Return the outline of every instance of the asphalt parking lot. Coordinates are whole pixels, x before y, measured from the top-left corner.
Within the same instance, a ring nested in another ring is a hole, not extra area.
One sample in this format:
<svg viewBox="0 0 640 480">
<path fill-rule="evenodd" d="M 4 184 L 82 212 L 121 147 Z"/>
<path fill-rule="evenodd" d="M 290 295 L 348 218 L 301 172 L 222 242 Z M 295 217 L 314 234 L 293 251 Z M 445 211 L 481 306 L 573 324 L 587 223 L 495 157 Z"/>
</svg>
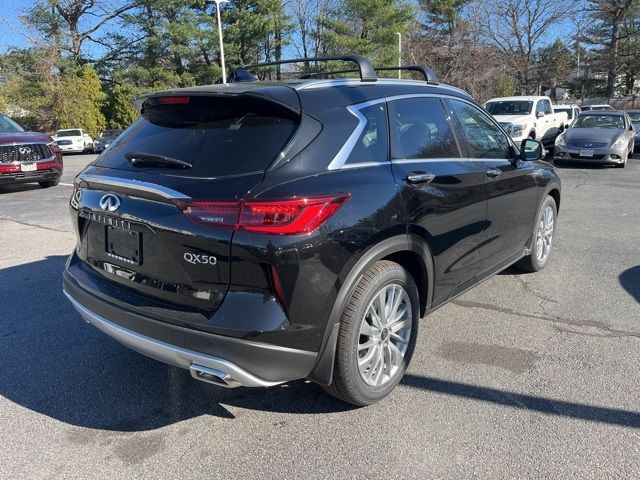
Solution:
<svg viewBox="0 0 640 480">
<path fill-rule="evenodd" d="M 128 350 L 81 320 L 61 293 L 61 270 L 74 242 L 67 206 L 73 176 L 94 156 L 65 156 L 66 173 L 60 186 L 44 190 L 33 184 L 0 189 L 0 478 L 171 478 L 582 478 L 639 478 L 640 466 L 640 159 L 631 160 L 626 168 L 560 167 L 563 191 L 555 249 L 547 269 L 537 274 L 523 274 L 512 269 L 496 276 L 423 320 L 412 365 L 401 385 L 381 404 L 357 410 L 337 402 L 312 383 L 297 382 L 269 389 L 219 389 L 193 380 L 187 372 L 165 365 Z"/>
</svg>

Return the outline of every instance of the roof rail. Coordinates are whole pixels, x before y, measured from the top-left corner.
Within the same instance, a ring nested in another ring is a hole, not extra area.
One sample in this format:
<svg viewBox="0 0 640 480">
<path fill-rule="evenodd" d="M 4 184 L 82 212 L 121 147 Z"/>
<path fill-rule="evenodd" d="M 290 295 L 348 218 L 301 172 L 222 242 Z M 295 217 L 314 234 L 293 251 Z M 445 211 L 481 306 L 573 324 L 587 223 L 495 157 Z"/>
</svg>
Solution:
<svg viewBox="0 0 640 480">
<path fill-rule="evenodd" d="M 322 57 L 302 58 L 268 62 L 246 65 L 242 66 L 243 70 L 248 70 L 254 68 L 279 65 L 295 63 L 303 63 L 327 61 L 338 61 L 351 62 L 357 64 L 358 68 L 352 72 L 359 72 L 361 81 L 366 82 L 373 82 L 377 80 L 376 71 L 368 59 L 360 55 L 342 55 L 344 56 Z"/>
<path fill-rule="evenodd" d="M 410 66 L 394 67 L 377 67 L 373 69 L 377 72 L 382 71 L 414 71 L 420 73 L 428 83 L 437 84 L 439 81 L 434 71 L 430 67 L 419 65 L 408 65 Z M 300 79 L 310 79 L 326 75 L 333 75 L 358 72 L 356 71 L 358 70 L 349 69 L 345 70 L 332 71 L 320 72 L 310 72 L 301 76 Z"/>
<path fill-rule="evenodd" d="M 376 68 L 375 71 L 412 71 L 417 72 L 423 75 L 425 81 L 429 83 L 433 83 L 437 84 L 439 81 L 433 69 L 427 66 L 421 65 L 406 65 L 408 66 L 384 67 Z"/>
</svg>

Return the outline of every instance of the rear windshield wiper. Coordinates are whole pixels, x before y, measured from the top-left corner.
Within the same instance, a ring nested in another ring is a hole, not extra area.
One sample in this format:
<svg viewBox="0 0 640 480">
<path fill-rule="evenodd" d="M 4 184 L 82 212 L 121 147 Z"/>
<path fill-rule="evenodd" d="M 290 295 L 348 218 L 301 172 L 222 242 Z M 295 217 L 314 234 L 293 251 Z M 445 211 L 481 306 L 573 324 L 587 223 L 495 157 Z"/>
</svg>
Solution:
<svg viewBox="0 0 640 480">
<path fill-rule="evenodd" d="M 189 169 L 193 167 L 192 164 L 185 161 L 169 157 L 156 154 L 140 152 L 130 152 L 125 154 L 125 158 L 134 166 L 155 165 L 172 168 L 178 168 Z"/>
</svg>

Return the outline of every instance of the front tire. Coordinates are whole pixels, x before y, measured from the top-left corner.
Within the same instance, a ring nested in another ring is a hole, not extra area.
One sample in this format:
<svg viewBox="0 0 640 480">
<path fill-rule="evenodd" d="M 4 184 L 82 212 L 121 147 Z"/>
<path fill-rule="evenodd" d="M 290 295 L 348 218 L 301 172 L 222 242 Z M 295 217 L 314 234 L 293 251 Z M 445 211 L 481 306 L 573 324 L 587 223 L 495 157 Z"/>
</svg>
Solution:
<svg viewBox="0 0 640 480">
<path fill-rule="evenodd" d="M 557 208 L 555 201 L 551 196 L 547 196 L 540 207 L 536 220 L 530 244 L 531 248 L 531 253 L 519 261 L 516 265 L 516 267 L 528 272 L 535 272 L 540 270 L 545 267 L 551 253 L 556 230 Z"/>
<path fill-rule="evenodd" d="M 337 343 L 334 371 L 331 385 L 324 387 L 327 392 L 343 401 L 359 406 L 369 405 L 377 402 L 389 394 L 401 380 L 413 354 L 417 336 L 420 306 L 417 287 L 411 275 L 401 266 L 391 261 L 379 261 L 366 272 L 358 283 L 342 314 Z"/>
</svg>

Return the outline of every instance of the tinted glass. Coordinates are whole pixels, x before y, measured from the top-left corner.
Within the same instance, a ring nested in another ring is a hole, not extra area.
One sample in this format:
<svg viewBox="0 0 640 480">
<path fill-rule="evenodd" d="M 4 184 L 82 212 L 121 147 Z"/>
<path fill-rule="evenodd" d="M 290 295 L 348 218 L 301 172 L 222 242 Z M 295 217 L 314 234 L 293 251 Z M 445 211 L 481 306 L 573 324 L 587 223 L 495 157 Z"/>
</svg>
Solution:
<svg viewBox="0 0 640 480">
<path fill-rule="evenodd" d="M 624 129 L 625 127 L 624 118 L 620 115 L 598 114 L 584 114 L 577 117 L 577 118 L 572 125 L 573 128 L 591 128 L 614 129 Z"/>
<path fill-rule="evenodd" d="M 628 114 L 631 120 L 634 124 L 639 123 L 640 123 L 640 112 L 629 112 Z"/>
<path fill-rule="evenodd" d="M 80 130 L 61 130 L 57 132 L 56 132 L 55 136 L 58 137 L 78 136 L 82 136 L 82 134 Z"/>
<path fill-rule="evenodd" d="M 529 101 L 496 101 L 494 102 L 488 102 L 485 106 L 486 110 L 493 115 L 527 115 L 531 113 L 533 103 Z"/>
<path fill-rule="evenodd" d="M 100 133 L 99 138 L 104 139 L 110 139 L 115 138 L 122 133 L 122 130 L 107 130 Z"/>
<path fill-rule="evenodd" d="M 21 127 L 9 118 L 4 115 L 0 114 L 0 132 L 19 132 L 24 130 Z"/>
<path fill-rule="evenodd" d="M 460 158 L 460 154 L 455 137 L 445 111 L 439 99 L 435 98 L 413 98 L 394 101 L 389 104 L 391 128 L 391 146 L 392 158 L 398 159 Z"/>
<path fill-rule="evenodd" d="M 614 110 L 613 107 L 609 106 L 595 106 L 597 107 L 593 107 L 592 110 L 602 111 L 605 110 Z"/>
<path fill-rule="evenodd" d="M 568 117 L 568 119 L 572 119 L 573 117 L 573 109 L 569 108 L 555 108 L 555 112 L 558 113 L 567 113 Z"/>
<path fill-rule="evenodd" d="M 472 158 L 494 158 L 503 159 L 511 157 L 511 151 L 509 142 L 506 136 L 498 126 L 483 112 L 479 109 L 467 103 L 456 100 L 449 100 L 453 111 L 462 127 L 462 132 L 469 148 L 469 156 Z"/>
<path fill-rule="evenodd" d="M 367 162 L 379 162 L 388 161 L 388 146 L 387 117 L 385 104 L 381 103 L 361 109 L 359 113 L 366 118 L 366 125 L 347 161 L 348 164 Z"/>
<path fill-rule="evenodd" d="M 140 167 L 133 167 L 125 157 L 127 153 L 142 153 L 169 157 L 191 163 L 192 169 L 172 169 L 170 174 L 203 177 L 211 177 L 243 174 L 264 171 L 284 148 L 299 124 L 298 116 L 283 107 L 264 99 L 246 96 L 234 97 L 213 97 L 196 96 L 192 97 L 179 97 L 184 103 L 165 103 L 160 99 L 148 100 L 144 103 L 141 118 L 125 131 L 99 159 L 95 165 L 128 170 L 167 171 L 151 163 Z"/>
</svg>

